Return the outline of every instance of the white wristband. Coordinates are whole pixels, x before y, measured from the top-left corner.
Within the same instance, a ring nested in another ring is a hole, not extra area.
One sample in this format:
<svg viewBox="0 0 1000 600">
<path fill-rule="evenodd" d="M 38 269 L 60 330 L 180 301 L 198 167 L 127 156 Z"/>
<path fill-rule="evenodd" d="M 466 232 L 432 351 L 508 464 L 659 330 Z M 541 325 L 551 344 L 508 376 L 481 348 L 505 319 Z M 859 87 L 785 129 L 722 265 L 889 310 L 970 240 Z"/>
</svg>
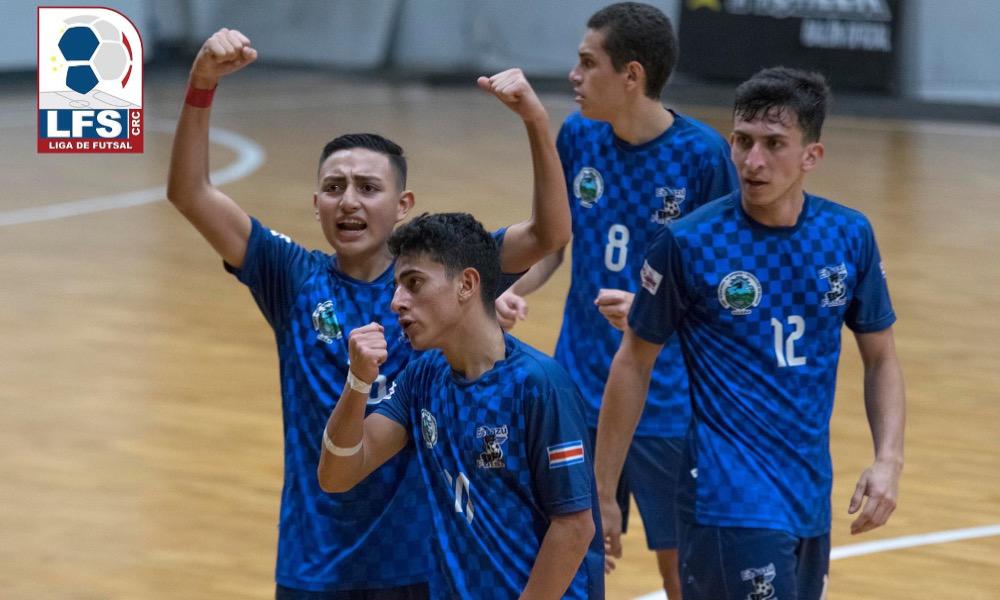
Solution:
<svg viewBox="0 0 1000 600">
<path fill-rule="evenodd" d="M 349 370 L 346 383 L 352 389 L 365 394 L 369 394 L 371 389 L 371 384 L 365 382 L 361 380 L 354 375 L 353 371 Z"/>
<path fill-rule="evenodd" d="M 356 446 L 348 448 L 338 446 L 333 443 L 324 427 L 323 440 L 323 445 L 326 450 L 335 456 L 346 457 L 355 455 L 362 449 L 362 442 L 359 442 Z"/>
</svg>

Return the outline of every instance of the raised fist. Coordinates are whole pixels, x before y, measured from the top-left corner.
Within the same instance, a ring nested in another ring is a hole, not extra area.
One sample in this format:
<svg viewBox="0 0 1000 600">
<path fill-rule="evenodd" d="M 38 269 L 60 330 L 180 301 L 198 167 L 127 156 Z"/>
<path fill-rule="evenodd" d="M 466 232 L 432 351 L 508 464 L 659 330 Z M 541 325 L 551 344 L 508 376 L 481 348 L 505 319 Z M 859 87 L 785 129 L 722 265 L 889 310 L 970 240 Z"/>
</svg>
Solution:
<svg viewBox="0 0 1000 600">
<path fill-rule="evenodd" d="M 384 329 L 379 323 L 369 323 L 368 325 L 352 330 L 349 336 L 349 367 L 356 377 L 369 384 L 375 381 L 379 374 L 379 368 L 387 359 L 387 345 L 384 335 Z"/>
<path fill-rule="evenodd" d="M 250 40 L 239 31 L 223 28 L 207 39 L 197 54 L 191 70 L 191 82 L 196 88 L 209 89 L 215 86 L 220 78 L 241 69 L 257 59 L 257 51 L 251 47 Z"/>
<path fill-rule="evenodd" d="M 479 77 L 477 81 L 478 86 L 485 91 L 493 94 L 505 105 L 516 113 L 525 121 L 548 118 L 544 107 L 521 70 L 517 68 L 512 68 L 498 73 L 488 78 L 484 76 Z"/>
<path fill-rule="evenodd" d="M 515 293 L 508 289 L 495 300 L 495 308 L 498 322 L 504 330 L 510 330 L 516 325 L 517 321 L 526 319 L 528 307 L 525 298 Z"/>
</svg>

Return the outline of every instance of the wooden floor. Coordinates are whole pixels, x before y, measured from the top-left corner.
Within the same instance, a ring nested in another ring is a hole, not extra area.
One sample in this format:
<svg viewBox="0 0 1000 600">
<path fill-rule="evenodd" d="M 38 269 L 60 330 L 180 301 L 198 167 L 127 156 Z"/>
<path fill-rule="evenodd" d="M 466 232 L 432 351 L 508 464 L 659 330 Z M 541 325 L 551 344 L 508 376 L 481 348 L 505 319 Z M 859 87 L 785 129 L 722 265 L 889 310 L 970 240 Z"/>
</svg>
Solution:
<svg viewBox="0 0 1000 600">
<path fill-rule="evenodd" d="M 244 288 L 228 275 L 206 243 L 164 200 L 143 205 L 59 219 L 0 226 L 0 597 L 7 599 L 261 599 L 272 597 L 282 453 L 277 367 L 272 335 Z M 875 225 L 899 318 L 896 333 L 908 386 L 909 418 L 900 507 L 887 527 L 856 539 L 849 536 L 846 507 L 857 476 L 871 459 L 871 443 L 864 416 L 858 355 L 847 335 L 832 433 L 835 471 L 833 546 L 1000 523 L 1000 318 L 1000 263 L 994 254 L 1000 242 L 1000 127 L 831 118 L 826 127 L 827 157 L 808 188 L 864 211 Z M 511 113 L 475 89 L 449 90 L 360 84 L 302 73 L 250 73 L 224 83 L 217 94 L 214 124 L 253 139 L 266 150 L 266 161 L 258 171 L 225 187 L 248 211 L 309 247 L 326 247 L 310 211 L 317 152 L 336 133 L 367 129 L 382 132 L 402 143 L 411 159 L 411 182 L 420 210 L 470 210 L 492 227 L 525 217 L 529 207 L 530 167 L 523 130 Z M 172 127 L 181 100 L 183 80 L 166 79 L 147 83 L 147 152 L 142 156 L 35 155 L 34 90 L 7 86 L 0 96 L 0 220 L 11 211 L 163 186 Z M 905 548 L 839 560 L 832 564 L 830 599 L 1000 599 L 1000 536 Z M 566 268 L 531 300 L 530 319 L 514 332 L 549 352 L 554 346 L 568 276 Z M 654 564 L 638 534 L 627 535 L 626 560 L 608 582 L 609 598 L 631 598 L 659 588 Z M 680 108 L 728 133 L 726 110 L 691 107 Z M 554 126 L 573 108 L 566 95 L 547 99 Z M 214 169 L 235 160 L 234 150 L 214 149 Z"/>
</svg>

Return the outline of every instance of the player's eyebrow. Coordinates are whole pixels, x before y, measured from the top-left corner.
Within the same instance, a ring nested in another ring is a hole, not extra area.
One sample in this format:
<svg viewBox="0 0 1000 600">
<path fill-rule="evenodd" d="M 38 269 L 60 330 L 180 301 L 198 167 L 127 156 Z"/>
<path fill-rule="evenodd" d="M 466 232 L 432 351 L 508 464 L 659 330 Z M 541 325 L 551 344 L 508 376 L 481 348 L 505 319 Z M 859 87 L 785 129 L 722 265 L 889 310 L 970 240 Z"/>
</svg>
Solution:
<svg viewBox="0 0 1000 600">
<path fill-rule="evenodd" d="M 396 279 L 397 284 L 401 282 L 408 277 L 418 274 L 423 274 L 423 271 L 417 268 L 413 267 L 408 267 L 396 275 Z"/>
</svg>

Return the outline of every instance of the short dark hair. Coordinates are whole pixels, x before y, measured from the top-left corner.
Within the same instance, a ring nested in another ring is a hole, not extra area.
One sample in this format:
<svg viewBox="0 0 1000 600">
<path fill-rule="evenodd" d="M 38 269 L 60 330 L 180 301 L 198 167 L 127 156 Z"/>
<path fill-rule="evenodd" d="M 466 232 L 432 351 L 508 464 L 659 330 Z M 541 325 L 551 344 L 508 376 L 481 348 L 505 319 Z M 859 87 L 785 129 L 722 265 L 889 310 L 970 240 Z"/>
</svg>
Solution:
<svg viewBox="0 0 1000 600">
<path fill-rule="evenodd" d="M 645 95 L 653 99 L 658 99 L 678 60 L 678 45 L 671 21 L 662 11 L 650 5 L 633 2 L 622 2 L 607 6 L 591 16 L 587 23 L 587 28 L 605 32 L 604 49 L 609 55 L 616 71 L 620 72 L 628 62 L 637 61 L 642 65 L 646 73 Z"/>
<path fill-rule="evenodd" d="M 387 156 L 391 165 L 395 172 L 400 191 L 405 190 L 407 175 L 407 166 L 406 159 L 403 154 L 403 149 L 396 143 L 380 135 L 372 133 L 353 133 L 339 136 L 326 144 L 321 152 L 318 169 L 322 166 L 329 156 L 338 151 L 359 148 L 367 149 Z"/>
<path fill-rule="evenodd" d="M 823 74 L 780 66 L 761 70 L 737 87 L 734 105 L 734 116 L 746 121 L 750 121 L 759 118 L 779 118 L 784 110 L 794 111 L 803 134 L 803 140 L 809 143 L 819 141 L 823 124 L 831 97 L 830 89 Z"/>
<path fill-rule="evenodd" d="M 466 268 L 475 268 L 480 276 L 480 289 L 481 299 L 489 314 L 493 314 L 500 274 L 500 259 L 498 246 L 492 235 L 469 213 L 425 213 L 397 228 L 388 240 L 389 249 L 394 257 L 425 254 L 434 261 L 443 264 L 449 277 L 453 277 Z"/>
</svg>

